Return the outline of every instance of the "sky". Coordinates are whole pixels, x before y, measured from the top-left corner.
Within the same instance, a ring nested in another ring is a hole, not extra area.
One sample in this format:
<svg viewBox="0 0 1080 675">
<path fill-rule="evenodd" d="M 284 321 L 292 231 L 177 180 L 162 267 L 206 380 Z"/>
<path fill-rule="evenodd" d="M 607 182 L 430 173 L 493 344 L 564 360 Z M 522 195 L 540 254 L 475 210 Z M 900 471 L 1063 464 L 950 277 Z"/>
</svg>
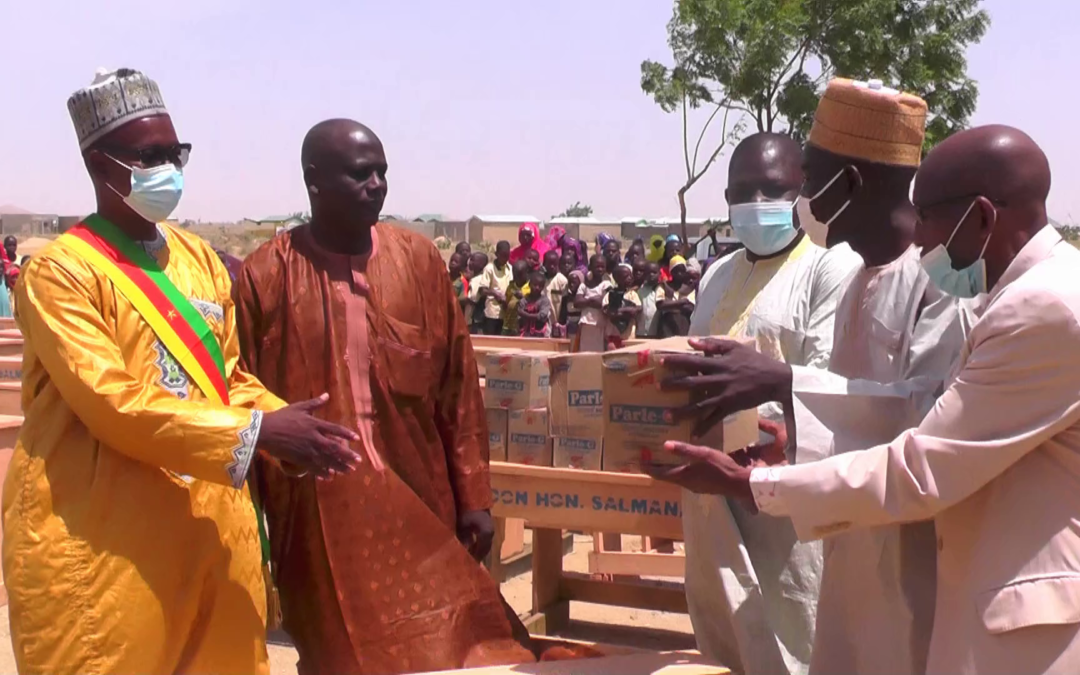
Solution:
<svg viewBox="0 0 1080 675">
<path fill-rule="evenodd" d="M 0 202 L 38 212 L 81 215 L 93 210 L 93 197 L 66 108 L 68 95 L 91 82 L 96 67 L 134 67 L 158 81 L 181 139 L 194 145 L 178 218 L 229 222 L 308 209 L 298 155 L 303 136 L 316 121 L 347 116 L 366 123 L 382 137 L 390 166 L 386 212 L 407 215 L 437 213 L 460 220 L 475 214 L 519 214 L 547 218 L 577 201 L 593 205 L 596 215 L 612 217 L 677 217 L 676 191 L 684 179 L 679 115 L 663 113 L 640 89 L 640 62 L 646 58 L 670 63 L 665 27 L 673 9 L 670 0 L 475 0 L 453 3 L 436 0 L 186 0 L 182 2 L 15 0 L 0 3 L 0 83 Z M 981 93 L 973 124 L 1006 123 L 1027 131 L 1048 153 L 1054 177 L 1049 213 L 1058 220 L 1080 222 L 1080 139 L 1075 118 L 1079 96 L 1073 71 L 1080 4 L 1069 0 L 983 0 L 994 21 L 985 39 L 969 51 L 969 74 L 979 82 Z M 723 216 L 727 161 L 723 158 L 688 195 L 690 217 Z"/>
</svg>

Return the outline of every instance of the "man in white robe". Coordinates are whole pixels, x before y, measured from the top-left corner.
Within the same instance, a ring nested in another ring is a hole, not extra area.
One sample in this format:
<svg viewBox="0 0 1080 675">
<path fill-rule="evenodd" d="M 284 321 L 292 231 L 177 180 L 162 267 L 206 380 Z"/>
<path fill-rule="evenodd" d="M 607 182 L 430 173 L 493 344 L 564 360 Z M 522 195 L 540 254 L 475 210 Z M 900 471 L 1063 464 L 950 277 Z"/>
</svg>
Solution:
<svg viewBox="0 0 1080 675">
<path fill-rule="evenodd" d="M 668 444 L 689 461 L 666 476 L 689 489 L 739 498 L 769 514 L 790 516 L 802 540 L 847 536 L 861 529 L 931 519 L 936 525 L 937 603 L 925 672 L 955 675 L 1074 674 L 1080 671 L 1080 337 L 1080 255 L 1048 223 L 1045 205 L 1051 182 L 1047 158 L 1029 136 L 1009 127 L 989 126 L 958 133 L 935 148 L 919 173 L 914 196 L 919 215 L 918 240 L 923 250 L 922 264 L 938 287 L 963 299 L 984 296 L 944 394 L 920 423 L 889 442 L 801 466 L 743 467 L 714 449 Z M 733 370 L 779 372 L 779 365 L 735 343 L 718 341 L 707 346 Z M 749 385 L 747 401 L 758 396 Z"/>
<path fill-rule="evenodd" d="M 921 157 L 926 110 L 923 100 L 882 87 L 880 82 L 862 83 L 839 79 L 831 81 L 820 103 L 804 156 L 805 188 L 811 212 L 826 225 L 829 247 L 847 243 L 864 261 L 847 283 L 836 313 L 830 370 L 783 366 L 783 384 L 754 401 L 790 401 L 794 420 L 790 433 L 798 464 L 883 442 L 916 423 L 930 409 L 961 349 L 963 328 L 957 301 L 938 292 L 920 266 L 918 249 L 913 246 L 916 215 L 910 200 L 910 184 Z M 924 675 L 933 615 L 935 547 L 932 523 L 892 526 L 849 533 L 825 542 L 823 571 L 810 675 L 887 672 L 891 675 Z M 731 386 L 739 379 L 722 361 L 680 356 L 666 361 L 696 374 L 672 385 L 706 394 L 693 409 L 712 418 L 739 410 L 731 404 L 746 397 L 745 387 Z"/>
<path fill-rule="evenodd" d="M 722 335 L 754 339 L 760 352 L 790 364 L 825 369 L 829 364 L 833 343 L 833 319 L 845 280 L 861 261 L 846 245 L 829 251 L 813 244 L 801 229 L 794 212 L 802 184 L 801 146 L 788 135 L 761 133 L 745 138 L 732 153 L 726 193 L 734 232 L 745 247 L 712 264 L 700 284 L 690 330 L 690 336 Z M 686 548 L 686 596 L 698 646 L 704 654 L 745 675 L 806 674 L 810 660 L 822 566 L 821 542 L 799 543 L 789 519 L 753 516 L 738 504 L 714 495 L 698 495 L 683 491 L 683 525 Z M 782 425 L 784 413 L 776 403 L 768 403 L 759 410 L 762 419 Z"/>
</svg>

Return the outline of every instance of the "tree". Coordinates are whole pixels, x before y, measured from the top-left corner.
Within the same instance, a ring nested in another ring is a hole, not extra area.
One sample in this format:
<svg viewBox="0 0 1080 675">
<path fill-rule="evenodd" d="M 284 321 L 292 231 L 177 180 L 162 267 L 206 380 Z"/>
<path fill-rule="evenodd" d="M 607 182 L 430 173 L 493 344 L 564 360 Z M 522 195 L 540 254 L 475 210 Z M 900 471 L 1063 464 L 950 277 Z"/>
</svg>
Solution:
<svg viewBox="0 0 1080 675">
<path fill-rule="evenodd" d="M 578 217 L 576 218 L 590 217 L 593 212 L 593 208 L 588 205 L 584 205 L 579 202 L 575 202 L 560 214 L 553 217 Z"/>
<path fill-rule="evenodd" d="M 701 178 L 727 145 L 736 142 L 751 123 L 757 131 L 786 132 L 803 142 L 809 133 L 818 99 L 827 80 L 837 74 L 855 79 L 881 78 L 887 85 L 920 94 L 928 103 L 929 115 L 924 152 L 965 125 L 975 108 L 978 92 L 976 83 L 966 76 L 966 47 L 981 40 L 991 22 L 988 13 L 979 8 L 979 0 L 677 0 L 667 33 L 675 64 L 670 67 L 650 60 L 641 64 L 641 87 L 667 112 L 682 110 L 687 181 L 678 191 L 685 235 L 685 193 Z M 722 112 L 723 127 L 719 144 L 699 169 L 697 160 L 706 131 Z M 712 109 L 691 154 L 687 124 L 687 111 L 704 107 Z M 727 126 L 731 113 L 737 118 L 730 130 Z"/>
</svg>

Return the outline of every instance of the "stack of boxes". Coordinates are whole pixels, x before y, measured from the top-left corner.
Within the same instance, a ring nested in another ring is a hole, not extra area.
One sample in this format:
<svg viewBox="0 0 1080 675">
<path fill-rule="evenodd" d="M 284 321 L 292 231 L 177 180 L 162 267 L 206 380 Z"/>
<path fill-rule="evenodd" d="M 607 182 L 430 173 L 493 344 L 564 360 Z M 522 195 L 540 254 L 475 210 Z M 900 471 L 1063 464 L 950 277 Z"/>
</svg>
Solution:
<svg viewBox="0 0 1080 675">
<path fill-rule="evenodd" d="M 551 356 L 549 360 L 551 378 L 550 403 L 551 432 L 554 438 L 554 466 L 559 467 L 601 471 L 604 442 L 604 405 L 599 354 L 584 352 Z"/>
<path fill-rule="evenodd" d="M 485 367 L 485 403 L 491 443 L 491 459 L 535 466 L 552 466 L 552 445 L 549 430 L 548 406 L 549 386 L 549 368 L 546 353 L 515 352 L 489 355 Z"/>
<path fill-rule="evenodd" d="M 640 472 L 642 462 L 669 464 L 680 462 L 662 447 L 667 440 L 690 442 L 693 420 L 676 421 L 673 411 L 691 402 L 686 391 L 661 391 L 659 384 L 668 374 L 661 363 L 663 356 L 691 351 L 686 338 L 653 341 L 606 353 L 546 354 L 523 352 L 490 356 L 486 365 L 487 381 L 485 394 L 493 458 L 528 465 L 620 472 Z M 730 416 L 698 443 L 732 452 L 758 442 L 757 411 L 748 411 Z"/>
</svg>

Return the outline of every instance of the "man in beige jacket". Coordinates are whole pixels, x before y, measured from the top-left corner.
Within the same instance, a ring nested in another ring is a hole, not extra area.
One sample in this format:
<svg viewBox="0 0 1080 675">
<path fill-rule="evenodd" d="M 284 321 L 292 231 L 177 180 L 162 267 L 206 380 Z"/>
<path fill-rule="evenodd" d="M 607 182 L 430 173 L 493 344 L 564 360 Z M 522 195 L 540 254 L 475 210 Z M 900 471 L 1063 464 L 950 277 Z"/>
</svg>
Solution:
<svg viewBox="0 0 1080 675">
<path fill-rule="evenodd" d="M 657 473 L 693 491 L 739 497 L 767 514 L 789 516 L 802 539 L 817 539 L 859 528 L 933 519 L 937 532 L 937 598 L 927 673 L 955 675 L 1073 674 L 1080 672 L 1080 411 L 1080 254 L 1048 224 L 1045 206 L 1051 174 L 1044 154 L 1028 136 L 1014 129 L 993 125 L 959 133 L 935 148 L 917 174 L 914 199 L 919 215 L 917 241 L 923 248 L 923 266 L 941 289 L 960 297 L 986 296 L 978 317 L 968 334 L 948 389 L 920 424 L 887 444 L 803 465 L 747 468 L 715 450 L 675 443 L 668 446 L 689 461 L 680 467 Z M 700 344 L 741 389 L 724 405 L 748 407 L 785 393 L 769 389 L 785 366 L 727 340 Z"/>
</svg>

